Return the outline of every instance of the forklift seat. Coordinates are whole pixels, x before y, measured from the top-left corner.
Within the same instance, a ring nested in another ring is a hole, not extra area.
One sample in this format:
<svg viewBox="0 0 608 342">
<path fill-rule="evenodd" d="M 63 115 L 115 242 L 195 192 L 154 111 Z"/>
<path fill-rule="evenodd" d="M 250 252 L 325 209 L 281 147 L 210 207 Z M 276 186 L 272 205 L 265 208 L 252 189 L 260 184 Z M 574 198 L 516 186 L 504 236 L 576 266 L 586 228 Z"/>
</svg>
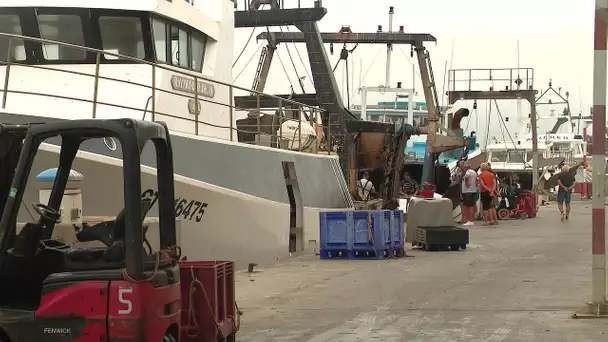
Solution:
<svg viewBox="0 0 608 342">
<path fill-rule="evenodd" d="M 125 212 L 123 208 L 113 221 L 102 222 L 91 227 L 87 227 L 77 234 L 77 239 L 81 242 L 96 241 L 100 241 L 106 245 L 106 247 L 100 247 L 73 249 L 68 252 L 68 257 L 71 261 L 78 262 L 92 262 L 102 260 L 114 263 L 124 260 L 125 248 L 124 242 L 126 225 Z M 142 220 L 144 219 L 151 207 L 152 199 L 148 198 L 142 198 L 141 205 Z M 142 226 L 144 239 L 147 232 L 148 226 Z"/>
<path fill-rule="evenodd" d="M 120 240 L 124 240 L 125 238 L 126 220 L 125 216 L 124 207 L 119 213 L 116 218 L 113 225 L 111 237 L 113 242 Z M 148 197 L 141 199 L 141 209 L 142 221 L 144 220 L 147 214 L 151 208 L 152 203 L 152 199 Z"/>
</svg>

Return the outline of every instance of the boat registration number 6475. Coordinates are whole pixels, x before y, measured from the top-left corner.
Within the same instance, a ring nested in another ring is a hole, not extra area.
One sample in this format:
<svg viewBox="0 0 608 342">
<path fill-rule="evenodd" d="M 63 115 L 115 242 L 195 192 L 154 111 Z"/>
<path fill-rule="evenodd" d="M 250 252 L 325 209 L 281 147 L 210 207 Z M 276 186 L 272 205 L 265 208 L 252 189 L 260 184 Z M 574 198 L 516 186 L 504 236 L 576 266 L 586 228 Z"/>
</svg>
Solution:
<svg viewBox="0 0 608 342">
<path fill-rule="evenodd" d="M 174 205 L 175 209 L 175 214 L 176 218 L 182 218 L 188 220 L 193 220 L 198 223 L 201 222 L 205 213 L 205 209 L 208 207 L 208 203 L 198 200 L 191 200 L 186 198 L 180 197 L 176 197 Z M 152 198 L 151 207 L 155 204 L 158 198 L 158 192 L 151 189 L 147 189 L 142 194 L 142 198 Z"/>
</svg>

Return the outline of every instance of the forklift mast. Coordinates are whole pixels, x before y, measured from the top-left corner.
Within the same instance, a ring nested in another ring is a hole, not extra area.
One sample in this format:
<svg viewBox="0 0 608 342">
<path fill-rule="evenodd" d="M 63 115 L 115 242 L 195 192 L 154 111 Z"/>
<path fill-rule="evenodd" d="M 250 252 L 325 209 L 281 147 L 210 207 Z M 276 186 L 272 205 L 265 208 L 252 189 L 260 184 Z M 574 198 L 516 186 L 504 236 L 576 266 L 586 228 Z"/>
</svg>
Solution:
<svg viewBox="0 0 608 342">
<path fill-rule="evenodd" d="M 15 172 L 21 151 L 24 138 L 30 125 L 12 125 L 0 124 L 0 210 L 4 208 Z"/>
</svg>

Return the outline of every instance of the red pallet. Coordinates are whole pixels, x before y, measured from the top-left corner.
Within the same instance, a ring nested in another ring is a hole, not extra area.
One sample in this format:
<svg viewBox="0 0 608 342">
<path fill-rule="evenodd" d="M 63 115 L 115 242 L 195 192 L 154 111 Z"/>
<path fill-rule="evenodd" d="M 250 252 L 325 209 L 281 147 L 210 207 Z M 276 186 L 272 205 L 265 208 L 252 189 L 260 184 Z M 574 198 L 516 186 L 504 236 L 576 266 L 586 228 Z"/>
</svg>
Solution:
<svg viewBox="0 0 608 342">
<path fill-rule="evenodd" d="M 217 342 L 219 337 L 224 337 L 228 341 L 234 341 L 234 336 L 238 328 L 238 315 L 235 302 L 234 263 L 229 261 L 197 261 L 193 262 L 179 262 L 182 299 L 181 332 L 180 341 L 187 342 Z"/>
</svg>

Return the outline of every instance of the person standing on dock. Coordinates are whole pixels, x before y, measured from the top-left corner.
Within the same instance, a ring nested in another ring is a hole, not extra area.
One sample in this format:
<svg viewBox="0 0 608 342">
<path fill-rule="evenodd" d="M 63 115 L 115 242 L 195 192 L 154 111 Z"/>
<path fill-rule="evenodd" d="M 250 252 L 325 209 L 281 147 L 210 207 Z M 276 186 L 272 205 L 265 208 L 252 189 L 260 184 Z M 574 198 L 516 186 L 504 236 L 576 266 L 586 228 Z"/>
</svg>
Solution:
<svg viewBox="0 0 608 342">
<path fill-rule="evenodd" d="M 560 173 L 557 178 L 558 186 L 558 192 L 557 197 L 558 207 L 560 211 L 561 215 L 561 221 L 568 220 L 571 209 L 571 196 L 575 181 L 575 175 L 571 172 L 568 165 L 564 165 L 562 168 Z M 565 205 L 565 212 L 564 209 L 564 203 Z"/>
<path fill-rule="evenodd" d="M 497 197 L 497 190 L 496 188 L 497 184 L 495 175 L 491 172 L 489 168 L 488 163 L 482 163 L 480 166 L 481 173 L 479 176 L 480 194 L 480 198 L 482 205 L 483 215 L 484 221 L 484 225 L 490 225 L 488 224 L 497 225 L 498 223 L 497 214 L 493 202 L 493 197 Z"/>
<path fill-rule="evenodd" d="M 462 182 L 462 219 L 462 224 L 466 226 L 474 225 L 476 209 L 477 195 L 479 190 L 477 173 L 471 168 L 471 164 L 468 161 L 463 164 L 463 169 L 465 170 Z"/>
<path fill-rule="evenodd" d="M 358 192 L 359 197 L 363 201 L 367 201 L 372 198 L 371 197 L 376 195 L 375 187 L 374 187 L 373 183 L 369 180 L 370 176 L 370 175 L 369 171 L 364 171 L 363 174 L 362 179 L 357 182 Z"/>
<path fill-rule="evenodd" d="M 411 176 L 408 172 L 404 172 L 401 190 L 400 191 L 400 195 L 403 196 L 411 196 L 415 195 L 418 187 L 418 184 L 413 180 Z"/>
<path fill-rule="evenodd" d="M 451 180 L 452 184 L 456 184 L 461 183 L 461 182 L 466 171 L 464 167 L 465 162 L 464 160 L 460 160 L 457 165 L 456 169 L 455 170 L 452 174 L 452 178 Z"/>
</svg>

